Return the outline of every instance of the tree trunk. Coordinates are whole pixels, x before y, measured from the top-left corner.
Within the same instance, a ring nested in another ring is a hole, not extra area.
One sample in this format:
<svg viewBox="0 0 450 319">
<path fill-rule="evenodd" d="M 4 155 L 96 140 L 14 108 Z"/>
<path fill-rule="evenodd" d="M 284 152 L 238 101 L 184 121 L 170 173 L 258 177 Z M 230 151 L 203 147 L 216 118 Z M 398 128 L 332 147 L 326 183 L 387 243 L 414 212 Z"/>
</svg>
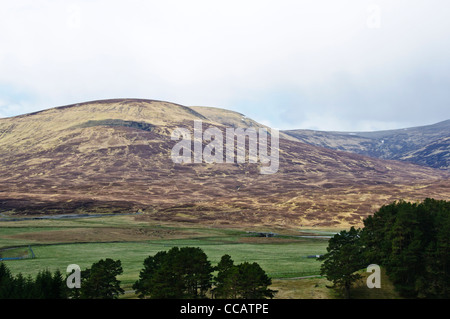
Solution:
<svg viewBox="0 0 450 319">
<path fill-rule="evenodd" d="M 344 295 L 345 299 L 350 299 L 350 290 L 351 284 L 349 283 L 345 283 L 344 288 Z"/>
</svg>

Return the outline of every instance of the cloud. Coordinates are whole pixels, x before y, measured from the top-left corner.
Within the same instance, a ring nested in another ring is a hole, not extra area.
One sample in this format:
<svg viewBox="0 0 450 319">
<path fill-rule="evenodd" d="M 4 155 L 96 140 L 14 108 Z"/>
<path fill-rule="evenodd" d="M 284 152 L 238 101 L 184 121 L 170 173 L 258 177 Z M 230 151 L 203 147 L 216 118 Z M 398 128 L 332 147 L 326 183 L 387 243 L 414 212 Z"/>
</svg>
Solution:
<svg viewBox="0 0 450 319">
<path fill-rule="evenodd" d="M 423 1 L 330 0 L 312 1 L 267 0 L 229 1 L 111 1 L 101 0 L 60 2 L 40 0 L 11 1 L 2 1 L 0 16 L 0 31 L 0 83 L 28 95 L 27 103 L 17 97 L 7 97 L 14 104 L 22 106 L 18 114 L 49 107 L 102 98 L 135 97 L 166 100 L 186 105 L 207 105 L 232 109 L 282 128 L 299 128 L 305 125 L 325 129 L 329 126 L 350 130 L 360 127 L 383 127 L 387 125 L 418 124 L 448 118 L 449 55 L 450 47 L 446 40 L 450 38 L 449 5 L 439 0 Z"/>
</svg>

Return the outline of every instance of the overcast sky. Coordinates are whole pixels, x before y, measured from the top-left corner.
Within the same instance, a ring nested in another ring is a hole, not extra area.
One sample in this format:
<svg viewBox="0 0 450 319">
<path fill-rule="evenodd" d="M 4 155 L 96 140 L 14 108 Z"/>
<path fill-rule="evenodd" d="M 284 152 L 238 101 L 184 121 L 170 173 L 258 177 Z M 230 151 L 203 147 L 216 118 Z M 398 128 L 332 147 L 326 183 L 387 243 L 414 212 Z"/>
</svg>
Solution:
<svg viewBox="0 0 450 319">
<path fill-rule="evenodd" d="M 200 1 L 184 0 L 136 1 L 88 0 L 84 1 L 0 0 L 0 117 L 7 117 L 67 104 L 107 98 L 145 98 L 169 101 L 188 106 L 214 106 L 238 111 L 258 121 L 279 129 L 305 128 L 310 129 L 354 131 L 387 129 L 430 124 L 450 118 L 450 2 L 442 0 L 294 0 L 244 0 Z"/>
</svg>

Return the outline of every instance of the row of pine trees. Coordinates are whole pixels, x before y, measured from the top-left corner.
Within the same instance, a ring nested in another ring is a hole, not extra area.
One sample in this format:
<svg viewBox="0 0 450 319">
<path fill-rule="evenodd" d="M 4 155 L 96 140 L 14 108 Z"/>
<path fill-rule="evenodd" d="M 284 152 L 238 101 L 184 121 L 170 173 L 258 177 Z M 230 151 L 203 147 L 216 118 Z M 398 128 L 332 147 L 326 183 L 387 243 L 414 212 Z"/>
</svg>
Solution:
<svg viewBox="0 0 450 319">
<path fill-rule="evenodd" d="M 194 299 L 215 298 L 256 299 L 273 298 L 276 292 L 268 288 L 271 284 L 271 280 L 257 263 L 251 263 L 245 262 L 236 266 L 229 255 L 224 255 L 218 265 L 213 267 L 202 249 L 193 247 L 174 247 L 168 251 L 162 251 L 145 259 L 144 267 L 141 271 L 139 279 L 133 286 L 139 298 L 166 299 L 183 299 L 190 298 Z M 108 258 L 95 263 L 90 267 L 80 272 L 80 287 L 68 288 L 67 282 L 72 279 L 73 273 L 65 276 L 58 270 L 52 273 L 48 270 L 40 271 L 35 279 L 30 276 L 25 277 L 20 273 L 14 276 L 4 263 L 0 263 L 0 299 L 115 299 L 124 294 L 117 277 L 123 273 L 121 261 Z M 212 275 L 217 270 L 217 277 Z"/>
<path fill-rule="evenodd" d="M 357 229 L 353 227 L 348 231 L 342 231 L 330 239 L 326 254 L 318 259 L 322 261 L 321 273 L 337 287 L 341 289 L 347 298 L 352 284 L 362 276 L 357 272 L 371 264 L 376 264 L 384 268 L 389 279 L 394 285 L 400 296 L 408 298 L 450 298 L 450 201 L 427 199 L 420 203 L 413 203 L 402 201 L 383 206 L 374 214 L 366 218 L 362 229 Z"/>
<path fill-rule="evenodd" d="M 68 292 L 65 279 L 61 272 L 57 270 L 53 273 L 48 270 L 40 271 L 34 279 L 30 276 L 24 276 L 20 273 L 14 276 L 4 263 L 0 263 L 0 299 L 66 299 L 68 296 Z"/>
</svg>

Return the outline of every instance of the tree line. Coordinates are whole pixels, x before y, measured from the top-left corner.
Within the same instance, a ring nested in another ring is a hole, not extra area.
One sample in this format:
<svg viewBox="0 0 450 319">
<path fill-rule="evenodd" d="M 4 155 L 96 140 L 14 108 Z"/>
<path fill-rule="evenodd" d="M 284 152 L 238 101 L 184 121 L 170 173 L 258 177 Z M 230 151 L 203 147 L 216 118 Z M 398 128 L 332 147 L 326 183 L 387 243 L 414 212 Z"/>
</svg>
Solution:
<svg viewBox="0 0 450 319">
<path fill-rule="evenodd" d="M 450 202 L 443 200 L 428 199 L 420 203 L 413 203 L 402 201 L 392 203 L 384 206 L 363 221 L 364 227 L 360 229 L 352 228 L 348 231 L 342 231 L 329 240 L 326 254 L 318 258 L 323 262 L 321 266 L 321 274 L 325 276 L 348 297 L 352 284 L 362 276 L 357 272 L 370 264 L 377 264 L 385 268 L 386 274 L 400 295 L 407 298 L 450 298 Z"/>
<path fill-rule="evenodd" d="M 68 292 L 65 279 L 61 272 L 57 270 L 53 273 L 48 270 L 40 271 L 34 279 L 30 276 L 24 276 L 20 273 L 14 277 L 4 263 L 0 263 L 0 299 L 66 299 L 68 296 Z"/>
<path fill-rule="evenodd" d="M 198 299 L 211 297 L 216 298 L 251 299 L 273 298 L 276 292 L 268 288 L 272 282 L 263 269 L 256 262 L 252 263 L 246 262 L 236 265 L 229 255 L 224 255 L 217 266 L 213 267 L 204 252 L 200 248 L 188 247 L 179 248 L 175 247 L 167 251 L 162 251 L 144 260 L 144 267 L 133 287 L 139 298 L 166 299 L 170 298 L 177 299 L 191 298 Z M 25 277 L 20 273 L 14 276 L 4 263 L 0 263 L 0 299 L 118 299 L 124 292 L 117 277 L 123 273 L 121 261 L 108 258 L 95 263 L 90 267 L 80 272 L 80 288 L 68 288 L 67 281 L 72 274 L 64 275 L 58 270 L 52 273 L 48 270 L 40 271 L 36 277 Z"/>
<path fill-rule="evenodd" d="M 272 282 L 263 269 L 256 262 L 252 263 L 246 262 L 236 265 L 228 254 L 224 255 L 216 267 L 212 266 L 206 255 L 200 248 L 190 247 L 175 247 L 167 251 L 162 251 L 153 256 L 149 256 L 144 262 L 144 268 L 140 273 L 139 279 L 133 286 L 140 298 L 164 299 L 169 298 L 179 299 L 188 298 L 207 298 L 207 293 L 216 298 L 253 299 L 273 298 L 276 292 L 268 288 Z M 213 272 L 217 272 L 217 276 L 213 276 Z"/>
<path fill-rule="evenodd" d="M 122 273 L 121 262 L 110 259 L 105 259 L 93 264 L 91 267 L 81 271 L 80 277 L 82 285 L 82 289 L 69 289 L 67 285 L 67 279 L 69 275 L 63 276 L 59 269 L 53 272 L 47 269 L 40 271 L 34 279 L 31 275 L 26 277 L 21 274 L 13 275 L 4 263 L 0 263 L 0 299 L 85 299 L 102 299 L 117 298 L 123 291 L 120 287 L 120 281 L 115 277 Z"/>
</svg>

